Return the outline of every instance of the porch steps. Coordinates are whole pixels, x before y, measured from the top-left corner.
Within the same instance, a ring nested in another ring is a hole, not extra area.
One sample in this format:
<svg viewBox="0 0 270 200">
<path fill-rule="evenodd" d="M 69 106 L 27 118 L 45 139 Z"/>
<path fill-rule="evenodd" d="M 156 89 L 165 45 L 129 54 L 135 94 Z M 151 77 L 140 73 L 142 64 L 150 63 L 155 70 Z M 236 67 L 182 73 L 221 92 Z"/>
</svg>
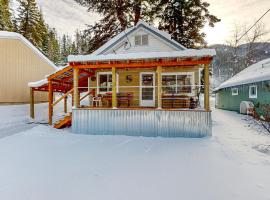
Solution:
<svg viewBox="0 0 270 200">
<path fill-rule="evenodd" d="M 70 113 L 62 119 L 58 121 L 54 124 L 54 128 L 59 129 L 66 127 L 71 126 L 72 118 L 72 113 Z"/>
</svg>

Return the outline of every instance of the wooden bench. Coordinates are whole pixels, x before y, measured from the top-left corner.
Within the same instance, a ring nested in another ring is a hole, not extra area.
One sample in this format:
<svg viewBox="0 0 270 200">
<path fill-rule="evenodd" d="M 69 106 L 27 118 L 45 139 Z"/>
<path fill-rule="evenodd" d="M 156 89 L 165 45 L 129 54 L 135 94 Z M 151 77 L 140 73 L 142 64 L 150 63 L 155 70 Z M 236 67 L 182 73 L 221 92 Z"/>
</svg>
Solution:
<svg viewBox="0 0 270 200">
<path fill-rule="evenodd" d="M 130 107 L 131 103 L 131 102 L 133 99 L 133 93 L 127 92 L 120 92 L 122 93 L 117 93 L 117 102 L 119 107 L 123 104 L 127 105 L 127 107 Z M 107 105 L 110 106 L 112 105 L 112 93 L 105 93 L 107 94 L 103 95 L 103 100 L 107 101 Z"/>
<path fill-rule="evenodd" d="M 189 108 L 190 106 L 190 97 L 186 96 L 169 95 L 162 95 L 162 108 Z"/>
</svg>

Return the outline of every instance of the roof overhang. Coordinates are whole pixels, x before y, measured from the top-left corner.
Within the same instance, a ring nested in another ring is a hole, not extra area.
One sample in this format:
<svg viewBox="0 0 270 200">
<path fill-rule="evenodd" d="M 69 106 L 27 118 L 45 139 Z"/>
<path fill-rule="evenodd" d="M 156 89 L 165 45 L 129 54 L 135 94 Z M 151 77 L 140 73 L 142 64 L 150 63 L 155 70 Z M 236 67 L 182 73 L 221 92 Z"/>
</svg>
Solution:
<svg viewBox="0 0 270 200">
<path fill-rule="evenodd" d="M 37 48 L 29 41 L 23 36 L 20 34 L 14 32 L 0 31 L 0 39 L 13 39 L 18 40 L 22 42 L 27 46 L 36 54 L 42 59 L 50 66 L 56 70 L 58 70 L 58 67 L 50 60 Z"/>
<path fill-rule="evenodd" d="M 168 52 L 143 52 L 137 53 L 119 54 L 97 55 L 89 54 L 91 55 L 72 55 L 68 56 L 68 62 L 71 63 L 78 63 L 93 62 L 114 61 L 118 61 L 143 60 L 164 59 L 185 59 L 190 58 L 196 59 L 206 57 L 212 57 L 216 55 L 216 51 L 213 49 L 202 49 L 198 50 L 192 49 L 187 49 L 187 50 Z"/>
</svg>

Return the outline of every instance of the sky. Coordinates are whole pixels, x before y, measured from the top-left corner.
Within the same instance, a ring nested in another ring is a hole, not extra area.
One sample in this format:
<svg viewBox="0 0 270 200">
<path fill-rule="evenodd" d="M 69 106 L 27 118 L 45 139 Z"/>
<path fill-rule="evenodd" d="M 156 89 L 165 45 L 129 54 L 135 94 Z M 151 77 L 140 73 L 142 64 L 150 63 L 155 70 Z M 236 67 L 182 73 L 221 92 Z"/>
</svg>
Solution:
<svg viewBox="0 0 270 200">
<path fill-rule="evenodd" d="M 225 43 L 230 40 L 231 35 L 234 28 L 236 24 L 240 25 L 244 25 L 250 26 L 265 12 L 270 8 L 270 0 L 206 0 L 210 5 L 209 9 L 211 14 L 215 15 L 222 20 L 218 23 L 213 27 L 215 28 L 205 27 L 203 31 L 207 34 L 206 41 L 210 44 L 218 44 Z M 86 24 L 92 24 L 100 18 L 97 14 L 87 12 L 87 9 L 79 5 L 73 0 L 37 0 L 38 4 L 41 8 L 43 12 L 46 22 L 51 26 L 56 28 L 61 34 L 66 33 L 73 35 L 76 29 L 83 30 L 86 26 Z M 267 29 L 270 30 L 270 11 L 262 21 Z M 270 40 L 270 33 L 266 37 Z"/>
</svg>

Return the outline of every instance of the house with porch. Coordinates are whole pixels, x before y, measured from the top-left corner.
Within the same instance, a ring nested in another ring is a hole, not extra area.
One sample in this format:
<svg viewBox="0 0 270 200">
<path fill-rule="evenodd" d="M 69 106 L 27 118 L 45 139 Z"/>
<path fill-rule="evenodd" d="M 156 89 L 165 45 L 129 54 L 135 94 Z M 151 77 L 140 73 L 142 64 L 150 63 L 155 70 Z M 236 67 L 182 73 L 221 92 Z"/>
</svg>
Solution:
<svg viewBox="0 0 270 200">
<path fill-rule="evenodd" d="M 48 92 L 49 100 L 49 124 L 53 124 L 53 107 L 62 100 L 65 102 L 65 111 L 68 96 L 72 96 L 73 109 L 72 114 L 54 125 L 58 128 L 67 123 L 72 123 L 72 132 L 86 134 L 109 135 L 150 136 L 175 137 L 202 137 L 211 135 L 211 112 L 209 102 L 209 67 L 216 50 L 208 49 L 195 50 L 186 48 L 172 39 L 170 35 L 151 26 L 141 20 L 137 25 L 124 31 L 110 40 L 90 55 L 70 55 L 68 59 L 69 65 L 44 79 L 35 83 L 29 83 L 33 95 L 35 91 L 41 91 Z M 204 68 L 204 105 L 200 105 L 199 96 L 202 87 L 200 73 Z M 61 98 L 54 101 L 52 95 L 56 92 L 64 94 Z M 32 97 L 31 114 L 34 117 L 34 101 Z"/>
</svg>

